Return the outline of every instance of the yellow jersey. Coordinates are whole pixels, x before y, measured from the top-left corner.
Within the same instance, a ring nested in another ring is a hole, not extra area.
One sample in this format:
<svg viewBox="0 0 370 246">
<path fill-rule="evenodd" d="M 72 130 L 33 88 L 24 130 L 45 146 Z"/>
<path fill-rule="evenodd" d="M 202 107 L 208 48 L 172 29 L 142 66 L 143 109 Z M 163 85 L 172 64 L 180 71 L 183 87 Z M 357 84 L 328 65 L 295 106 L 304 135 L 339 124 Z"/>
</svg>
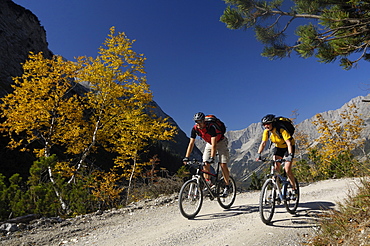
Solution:
<svg viewBox="0 0 370 246">
<path fill-rule="evenodd" d="M 273 129 L 270 135 L 269 132 L 267 129 L 264 130 L 262 138 L 262 141 L 268 141 L 269 137 L 271 141 L 271 142 L 275 143 L 276 147 L 279 148 L 287 148 L 287 144 L 286 144 L 285 140 L 291 139 L 292 145 L 295 145 L 295 142 L 293 138 L 285 129 L 281 128 L 280 129 L 281 136 L 284 138 L 280 138 L 276 131 L 278 129 L 274 128 Z"/>
</svg>

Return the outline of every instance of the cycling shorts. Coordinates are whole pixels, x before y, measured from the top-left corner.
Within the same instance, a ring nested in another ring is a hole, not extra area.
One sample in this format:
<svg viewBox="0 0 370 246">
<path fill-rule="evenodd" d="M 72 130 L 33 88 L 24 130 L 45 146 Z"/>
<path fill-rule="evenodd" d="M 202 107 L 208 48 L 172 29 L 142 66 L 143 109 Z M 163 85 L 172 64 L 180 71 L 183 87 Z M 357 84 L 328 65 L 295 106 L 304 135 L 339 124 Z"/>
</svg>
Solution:
<svg viewBox="0 0 370 246">
<path fill-rule="evenodd" d="M 216 147 L 220 163 L 228 163 L 229 159 L 228 138 L 224 137 L 225 138 L 221 140 L 217 143 L 217 147 Z M 210 158 L 212 145 L 208 143 L 207 143 L 204 150 L 203 157 L 203 161 L 207 161 Z"/>
<path fill-rule="evenodd" d="M 288 148 L 281 148 L 275 147 L 273 151 L 274 155 L 282 157 L 285 157 L 289 155 L 288 150 Z M 295 147 L 294 145 L 292 146 L 293 154 L 292 152 L 294 158 L 295 151 Z"/>
</svg>

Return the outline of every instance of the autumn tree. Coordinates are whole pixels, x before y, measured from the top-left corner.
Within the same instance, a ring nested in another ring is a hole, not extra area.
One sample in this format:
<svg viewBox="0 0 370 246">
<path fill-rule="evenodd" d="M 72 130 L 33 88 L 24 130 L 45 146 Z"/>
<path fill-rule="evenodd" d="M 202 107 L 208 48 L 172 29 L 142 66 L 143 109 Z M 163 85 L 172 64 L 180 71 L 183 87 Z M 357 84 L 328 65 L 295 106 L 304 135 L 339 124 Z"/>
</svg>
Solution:
<svg viewBox="0 0 370 246">
<path fill-rule="evenodd" d="M 321 161 L 319 164 L 318 172 L 326 174 L 333 168 L 342 173 L 341 176 L 344 176 L 351 172 L 352 173 L 356 171 L 356 165 L 351 164 L 352 156 L 352 151 L 357 148 L 362 146 L 364 144 L 364 140 L 359 138 L 364 125 L 364 121 L 359 113 L 355 104 L 350 104 L 340 115 L 341 121 L 334 120 L 330 121 L 323 118 L 322 114 L 316 114 L 316 120 L 312 123 L 317 126 L 317 130 L 321 134 L 317 141 L 319 145 L 317 149 L 318 154 L 321 156 Z M 347 162 L 344 166 L 342 162 Z"/>
<path fill-rule="evenodd" d="M 88 81 L 90 91 L 86 94 L 89 111 L 89 126 L 88 135 L 81 142 L 82 157 L 77 167 L 77 171 L 87 155 L 93 150 L 94 146 L 98 143 L 106 149 L 115 152 L 119 154 L 115 161 L 117 166 L 127 171 L 127 166 L 132 166 L 129 170 L 129 174 L 130 185 L 134 174 L 141 170 L 137 170 L 140 151 L 151 141 L 166 140 L 170 140 L 176 132 L 176 127 L 172 125 L 165 119 L 159 118 L 150 112 L 152 96 L 149 86 L 146 82 L 144 67 L 145 58 L 142 54 L 138 54 L 132 50 L 132 46 L 133 42 L 123 33 L 115 34 L 115 30 L 112 26 L 110 33 L 105 41 L 103 46 L 99 48 L 98 56 L 96 58 L 86 57 L 79 57 L 78 61 L 82 68 L 77 77 L 79 81 Z"/>
<path fill-rule="evenodd" d="M 144 76 L 144 56 L 133 51 L 132 46 L 133 42 L 123 33 L 116 34 L 113 26 L 102 47 L 100 47 L 96 58 L 88 57 L 79 57 L 76 62 L 66 61 L 59 56 L 55 56 L 51 59 L 45 59 L 41 54 L 30 54 L 29 59 L 23 66 L 24 74 L 20 77 L 15 78 L 14 92 L 5 97 L 1 106 L 1 115 L 5 120 L 0 126 L 1 131 L 11 138 L 9 146 L 13 148 L 20 147 L 24 150 L 30 147 L 30 143 L 37 142 L 33 147 L 37 157 L 42 158 L 42 163 L 47 164 L 48 177 L 64 211 L 68 208 L 58 188 L 66 186 L 59 183 L 66 179 L 68 184 L 80 184 L 81 180 L 90 181 L 82 174 L 88 167 L 87 157 L 99 147 L 117 154 L 116 165 L 111 171 L 105 174 L 95 172 L 96 180 L 100 180 L 100 184 L 105 184 L 118 181 L 122 176 L 113 174 L 117 167 L 125 169 L 127 165 L 134 164 L 130 170 L 130 180 L 132 180 L 140 161 L 139 154 L 148 143 L 160 140 L 170 140 L 176 132 L 176 127 L 172 125 L 165 119 L 155 116 L 151 111 L 152 94 Z M 95 187 L 94 194 L 106 203 L 113 201 L 122 189 L 113 185 L 96 185 L 89 183 L 90 187 Z M 52 158 L 51 154 L 52 146 L 61 146 L 70 159 L 62 161 Z M 88 91 L 83 95 L 73 94 L 73 86 L 77 83 L 86 83 Z M 108 192 L 113 195 L 101 196 L 102 192 Z M 54 173 L 61 179 L 56 182 Z M 77 175 L 80 180 L 76 180 Z M 69 193 L 65 195 L 71 197 Z"/>
<path fill-rule="evenodd" d="M 13 92 L 2 98 L 1 111 L 1 115 L 5 120 L 0 126 L 0 130 L 10 137 L 9 148 L 15 148 L 19 147 L 23 150 L 27 150 L 31 143 L 36 142 L 37 144 L 33 145 L 37 157 L 49 157 L 51 149 L 54 145 L 67 146 L 70 144 L 70 139 L 74 137 L 76 131 L 82 119 L 83 109 L 76 95 L 72 94 L 73 83 L 70 82 L 76 74 L 77 68 L 76 64 L 70 61 L 66 61 L 60 56 L 55 56 L 51 59 L 44 58 L 42 53 L 35 54 L 31 53 L 28 60 L 23 65 L 24 72 L 22 76 L 14 78 Z M 61 203 L 63 210 L 67 208 L 58 190 L 54 186 L 55 192 Z M 55 184 L 52 169 L 49 165 L 47 168 L 49 180 Z"/>
<path fill-rule="evenodd" d="M 24 151 L 32 142 L 37 141 L 40 147 L 36 146 L 35 151 L 37 157 L 49 157 L 51 148 L 56 144 L 65 145 L 69 144 L 70 135 L 74 132 L 77 120 L 82 118 L 83 109 L 76 96 L 71 93 L 73 86 L 71 80 L 76 74 L 77 66 L 72 62 L 63 60 L 61 56 L 55 56 L 51 59 L 44 58 L 42 53 L 35 54 L 31 53 L 28 60 L 23 64 L 24 74 L 20 77 L 14 78 L 13 92 L 2 98 L 1 111 L 1 115 L 5 120 L 0 126 L 2 132 L 8 135 L 11 140 L 8 147 L 14 148 L 21 147 Z M 23 134 L 21 139 L 18 135 Z"/>
<path fill-rule="evenodd" d="M 320 62 L 327 63 L 333 62 L 337 59 L 340 59 L 340 65 L 345 69 L 351 69 L 360 59 L 370 60 L 369 40 L 370 38 L 370 3 L 366 1 L 355 0 L 343 1 L 319 0 L 297 0 L 293 1 L 275 0 L 268 1 L 252 0 L 224 0 L 228 6 L 225 10 L 220 20 L 226 24 L 229 29 L 247 29 L 251 28 L 255 31 L 257 39 L 265 45 L 262 55 L 271 59 L 277 59 L 287 57 L 294 51 L 301 57 L 306 58 L 313 56 L 317 57 Z M 295 27 L 294 34 L 298 37 L 294 39 L 287 39 L 287 33 Z M 300 26 L 295 25 L 301 18 Z M 303 20 L 307 24 L 301 24 Z"/>
</svg>

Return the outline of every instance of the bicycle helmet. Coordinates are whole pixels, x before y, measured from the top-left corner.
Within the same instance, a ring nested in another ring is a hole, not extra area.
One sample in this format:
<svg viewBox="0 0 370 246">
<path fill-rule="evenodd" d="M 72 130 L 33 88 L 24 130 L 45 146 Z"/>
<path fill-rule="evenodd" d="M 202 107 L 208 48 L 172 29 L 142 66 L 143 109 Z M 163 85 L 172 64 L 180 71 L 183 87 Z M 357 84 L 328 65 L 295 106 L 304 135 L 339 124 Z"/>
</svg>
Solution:
<svg viewBox="0 0 370 246">
<path fill-rule="evenodd" d="M 262 124 L 266 124 L 273 123 L 275 119 L 275 115 L 271 114 L 269 114 L 265 116 L 261 119 Z"/>
<path fill-rule="evenodd" d="M 206 118 L 205 117 L 204 113 L 200 112 L 199 112 L 195 114 L 193 118 L 194 121 L 202 121 Z"/>
</svg>

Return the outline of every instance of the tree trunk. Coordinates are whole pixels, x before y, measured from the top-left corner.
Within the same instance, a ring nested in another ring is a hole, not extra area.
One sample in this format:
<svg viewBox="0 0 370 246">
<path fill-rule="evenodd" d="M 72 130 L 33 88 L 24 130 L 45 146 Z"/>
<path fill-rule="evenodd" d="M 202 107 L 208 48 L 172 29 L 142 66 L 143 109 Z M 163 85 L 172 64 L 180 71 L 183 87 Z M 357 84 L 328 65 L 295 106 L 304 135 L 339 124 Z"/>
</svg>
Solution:
<svg viewBox="0 0 370 246">
<path fill-rule="evenodd" d="M 136 154 L 133 160 L 134 161 L 133 166 L 130 177 L 129 182 L 128 188 L 126 201 L 126 205 L 128 204 L 131 193 L 131 187 L 135 171 L 137 162 Z"/>
</svg>

